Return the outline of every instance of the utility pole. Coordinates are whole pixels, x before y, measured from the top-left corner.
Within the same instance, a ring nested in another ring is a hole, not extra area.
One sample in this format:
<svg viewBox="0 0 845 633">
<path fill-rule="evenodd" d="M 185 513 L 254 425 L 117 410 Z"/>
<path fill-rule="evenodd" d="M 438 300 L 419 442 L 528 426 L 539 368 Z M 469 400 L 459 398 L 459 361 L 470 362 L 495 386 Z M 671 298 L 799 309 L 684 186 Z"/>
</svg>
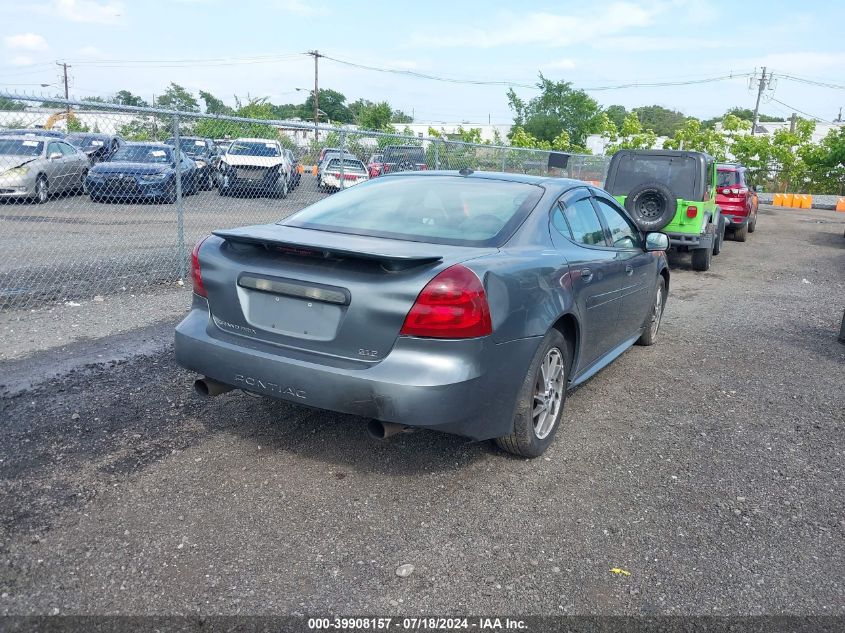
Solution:
<svg viewBox="0 0 845 633">
<path fill-rule="evenodd" d="M 797 120 L 797 115 L 794 111 L 790 118 L 790 133 L 794 133 L 796 128 Z"/>
<path fill-rule="evenodd" d="M 65 63 L 56 62 L 58 66 L 63 67 L 63 74 L 64 96 L 65 100 L 69 100 L 69 92 L 68 71 L 69 65 Z M 66 103 L 66 110 L 68 117 L 70 114 L 70 106 Z"/>
<path fill-rule="evenodd" d="M 840 107 L 838 116 L 836 120 L 836 122 L 842 122 L 842 107 Z"/>
<path fill-rule="evenodd" d="M 319 137 L 319 129 L 318 131 L 319 120 L 318 115 L 319 111 L 318 62 L 319 58 L 322 56 L 317 50 L 313 50 L 306 53 L 314 57 L 314 81 L 313 104 L 313 111 L 315 130 L 315 142 Z"/>
<path fill-rule="evenodd" d="M 754 135 L 759 122 L 759 110 L 760 102 L 763 91 L 768 85 L 771 79 L 771 74 L 767 79 L 766 72 L 766 67 L 762 67 L 762 75 L 758 82 L 758 88 L 752 126 L 751 134 Z"/>
</svg>

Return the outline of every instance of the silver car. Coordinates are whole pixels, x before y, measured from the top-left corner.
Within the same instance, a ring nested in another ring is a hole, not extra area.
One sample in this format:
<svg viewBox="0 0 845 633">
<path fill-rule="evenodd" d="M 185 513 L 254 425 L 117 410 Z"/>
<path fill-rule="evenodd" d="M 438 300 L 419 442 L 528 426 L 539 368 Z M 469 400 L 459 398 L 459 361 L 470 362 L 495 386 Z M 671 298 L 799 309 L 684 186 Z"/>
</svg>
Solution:
<svg viewBox="0 0 845 633">
<path fill-rule="evenodd" d="M 34 199 L 39 203 L 45 203 L 52 195 L 70 191 L 82 192 L 90 163 L 86 154 L 64 141 L 54 137 L 36 135 L 34 136 L 0 136 L 0 199 Z"/>
</svg>

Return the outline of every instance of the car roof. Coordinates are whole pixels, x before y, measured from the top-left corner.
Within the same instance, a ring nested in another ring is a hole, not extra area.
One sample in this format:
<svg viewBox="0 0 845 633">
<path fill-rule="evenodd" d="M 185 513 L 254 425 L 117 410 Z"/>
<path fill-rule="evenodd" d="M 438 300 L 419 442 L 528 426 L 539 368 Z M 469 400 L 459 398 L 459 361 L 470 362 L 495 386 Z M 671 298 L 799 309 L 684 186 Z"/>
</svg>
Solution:
<svg viewBox="0 0 845 633">
<path fill-rule="evenodd" d="M 717 165 L 717 170 L 730 171 L 737 171 L 745 168 L 744 166 L 739 164 L 725 163 L 721 163 Z"/>
<path fill-rule="evenodd" d="M 579 186 L 584 187 L 590 187 L 589 183 L 579 180 L 568 178 L 532 175 L 503 172 L 475 171 L 465 174 L 455 170 L 422 170 L 420 171 L 412 171 L 389 173 L 382 177 L 396 178 L 403 177 L 425 177 L 442 176 L 463 177 L 467 178 L 505 181 L 542 186 L 547 186 L 564 190 Z"/>
<path fill-rule="evenodd" d="M 111 138 L 117 135 L 112 134 L 103 133 L 87 132 L 73 132 L 66 135 L 66 138 L 92 137 L 97 138 Z"/>
<path fill-rule="evenodd" d="M 129 146 L 142 146 L 157 147 L 162 148 L 173 149 L 173 146 L 165 143 L 152 141 L 148 142 L 144 141 L 131 141 L 126 143 Z"/>
<path fill-rule="evenodd" d="M 36 134 L 29 135 L 7 134 L 0 132 L 0 137 L 9 140 L 22 140 L 48 141 L 53 142 L 63 140 L 62 138 L 53 136 L 48 136 Z"/>
<path fill-rule="evenodd" d="M 279 143 L 279 141 L 274 139 L 258 138 L 243 137 L 241 138 L 236 138 L 231 142 L 247 142 L 268 143 Z"/>
</svg>

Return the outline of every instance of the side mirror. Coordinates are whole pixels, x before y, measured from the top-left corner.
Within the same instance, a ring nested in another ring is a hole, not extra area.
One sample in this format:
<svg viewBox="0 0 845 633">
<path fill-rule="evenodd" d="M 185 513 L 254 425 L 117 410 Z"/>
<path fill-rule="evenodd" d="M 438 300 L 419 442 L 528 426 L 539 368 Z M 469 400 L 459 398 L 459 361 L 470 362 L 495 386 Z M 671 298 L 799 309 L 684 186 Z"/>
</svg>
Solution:
<svg viewBox="0 0 845 633">
<path fill-rule="evenodd" d="M 664 233 L 658 232 L 651 232 L 646 234 L 646 251 L 664 251 L 668 250 L 670 245 L 668 236 Z"/>
<path fill-rule="evenodd" d="M 48 159 L 53 160 L 60 159 L 64 155 L 60 152 L 53 152 L 48 155 Z"/>
</svg>

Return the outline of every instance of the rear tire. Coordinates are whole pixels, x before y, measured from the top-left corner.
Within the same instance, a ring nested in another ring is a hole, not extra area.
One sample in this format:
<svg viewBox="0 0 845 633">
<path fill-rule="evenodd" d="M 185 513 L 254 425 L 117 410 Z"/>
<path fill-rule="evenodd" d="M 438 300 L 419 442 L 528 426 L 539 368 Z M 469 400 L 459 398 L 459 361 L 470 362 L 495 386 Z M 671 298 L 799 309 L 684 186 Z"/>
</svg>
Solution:
<svg viewBox="0 0 845 633">
<path fill-rule="evenodd" d="M 696 249 L 692 251 L 691 261 L 693 270 L 698 271 L 708 271 L 712 262 L 713 248 L 712 246 L 706 249 L 702 248 Z"/>
<path fill-rule="evenodd" d="M 719 226 L 717 230 L 716 239 L 714 243 L 713 250 L 713 255 L 716 256 L 721 252 L 723 241 L 724 243 L 725 230 L 726 232 L 724 218 L 720 217 Z"/>
<path fill-rule="evenodd" d="M 748 226 L 748 233 L 753 233 L 756 229 L 756 223 L 757 219 L 756 214 L 753 219 L 749 221 Z"/>
<path fill-rule="evenodd" d="M 652 309 L 646 319 L 644 326 L 643 332 L 637 342 L 638 345 L 647 346 L 653 345 L 656 341 L 658 332 L 666 302 L 665 281 L 664 277 L 660 275 L 655 290 L 655 297 L 653 303 Z"/>
<path fill-rule="evenodd" d="M 746 224 L 734 230 L 733 237 L 734 240 L 740 242 L 745 242 L 747 237 L 748 229 L 748 225 Z"/>
<path fill-rule="evenodd" d="M 569 368 L 571 364 L 571 352 L 564 336 L 557 329 L 552 329 L 545 336 L 533 358 L 517 398 L 513 421 L 513 432 L 509 435 L 495 439 L 496 443 L 504 451 L 523 457 L 537 457 L 544 453 L 552 442 L 561 420 L 566 396 Z"/>
<path fill-rule="evenodd" d="M 670 188 L 658 181 L 649 181 L 641 184 L 633 188 L 629 193 L 625 201 L 624 207 L 639 228 L 644 231 L 659 231 L 669 224 L 675 217 L 677 209 L 677 198 Z"/>
</svg>

